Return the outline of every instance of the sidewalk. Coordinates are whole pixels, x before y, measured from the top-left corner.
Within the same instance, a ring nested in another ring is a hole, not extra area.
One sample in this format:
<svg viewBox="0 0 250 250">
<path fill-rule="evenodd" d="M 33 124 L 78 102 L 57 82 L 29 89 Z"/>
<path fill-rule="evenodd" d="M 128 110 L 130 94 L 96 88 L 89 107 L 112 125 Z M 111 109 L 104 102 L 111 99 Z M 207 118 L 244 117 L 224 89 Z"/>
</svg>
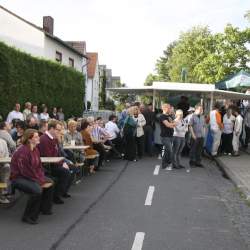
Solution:
<svg viewBox="0 0 250 250">
<path fill-rule="evenodd" d="M 250 153 L 245 152 L 241 152 L 241 155 L 238 157 L 225 156 L 221 156 L 217 158 L 215 158 L 216 163 L 223 169 L 227 175 L 232 181 L 245 195 L 247 200 L 250 200 Z"/>
</svg>

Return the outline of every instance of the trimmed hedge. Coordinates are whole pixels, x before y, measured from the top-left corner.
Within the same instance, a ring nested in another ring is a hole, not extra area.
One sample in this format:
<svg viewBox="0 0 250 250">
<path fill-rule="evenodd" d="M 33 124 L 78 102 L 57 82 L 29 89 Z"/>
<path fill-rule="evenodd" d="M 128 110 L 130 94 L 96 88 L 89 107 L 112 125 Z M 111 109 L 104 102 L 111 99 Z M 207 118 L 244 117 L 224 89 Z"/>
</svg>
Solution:
<svg viewBox="0 0 250 250">
<path fill-rule="evenodd" d="M 13 110 L 13 106 L 17 102 L 21 104 L 23 109 L 23 104 L 28 101 L 36 104 L 39 106 L 43 103 L 47 105 L 50 112 L 52 107 L 62 107 L 66 116 L 66 117 L 75 116 L 81 116 L 83 111 L 83 101 L 85 86 L 84 76 L 79 72 L 72 68 L 67 67 L 55 62 L 34 57 L 28 54 L 8 46 L 0 41 L 0 114 L 6 117 L 9 111 Z"/>
</svg>

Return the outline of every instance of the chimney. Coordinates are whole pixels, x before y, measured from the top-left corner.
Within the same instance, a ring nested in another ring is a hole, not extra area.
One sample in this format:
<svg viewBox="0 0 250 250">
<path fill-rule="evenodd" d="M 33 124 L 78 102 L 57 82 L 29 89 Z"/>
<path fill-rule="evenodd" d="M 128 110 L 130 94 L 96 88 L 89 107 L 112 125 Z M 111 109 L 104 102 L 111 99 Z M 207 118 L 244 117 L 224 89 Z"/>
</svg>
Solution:
<svg viewBox="0 0 250 250">
<path fill-rule="evenodd" d="M 54 19 L 50 16 L 44 16 L 43 19 L 43 29 L 50 34 L 53 35 L 54 23 Z"/>
</svg>

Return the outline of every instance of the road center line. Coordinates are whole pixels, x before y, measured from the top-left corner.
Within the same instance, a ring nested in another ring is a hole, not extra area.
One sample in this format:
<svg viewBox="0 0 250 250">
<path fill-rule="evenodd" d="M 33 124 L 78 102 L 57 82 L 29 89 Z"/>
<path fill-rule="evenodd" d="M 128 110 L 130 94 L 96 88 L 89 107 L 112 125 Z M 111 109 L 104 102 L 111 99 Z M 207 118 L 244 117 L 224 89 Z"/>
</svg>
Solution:
<svg viewBox="0 0 250 250">
<path fill-rule="evenodd" d="M 148 190 L 147 196 L 145 202 L 145 206 L 151 206 L 154 192 L 155 191 L 155 187 L 154 186 L 150 186 Z"/>
<path fill-rule="evenodd" d="M 160 166 L 161 165 L 157 165 L 155 166 L 154 175 L 158 175 L 159 174 Z"/>
<path fill-rule="evenodd" d="M 132 247 L 131 250 L 141 250 L 142 248 L 145 235 L 145 233 L 143 232 L 137 232 L 135 236 L 134 242 Z"/>
</svg>

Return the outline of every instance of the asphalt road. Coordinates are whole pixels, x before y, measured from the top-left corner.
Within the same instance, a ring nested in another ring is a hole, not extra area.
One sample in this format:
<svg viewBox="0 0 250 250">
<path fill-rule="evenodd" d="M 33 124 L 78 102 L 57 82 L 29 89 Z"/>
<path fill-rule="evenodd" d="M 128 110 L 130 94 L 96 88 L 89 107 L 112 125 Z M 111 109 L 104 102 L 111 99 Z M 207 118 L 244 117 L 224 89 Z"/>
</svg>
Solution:
<svg viewBox="0 0 250 250">
<path fill-rule="evenodd" d="M 101 171 L 94 176 L 89 177 L 71 190 L 73 197 L 62 206 L 54 206 L 54 216 L 41 216 L 39 224 L 34 226 L 26 225 L 20 222 L 21 215 L 25 199 L 21 199 L 12 209 L 0 209 L 0 249 L 7 250 L 23 249 L 28 250 L 52 249 L 69 250 L 77 249 L 92 250 L 121 250 L 126 249 L 161 250 L 173 249 L 180 250 L 204 250 L 208 249 L 243 250 L 248 249 L 231 219 L 223 200 L 215 188 L 213 178 L 206 169 L 195 168 L 189 174 L 182 170 L 168 172 L 164 170 L 160 170 L 158 175 L 154 175 L 155 167 L 161 162 L 154 158 L 145 158 L 138 162 L 127 163 L 123 161 L 114 161 L 110 163 Z"/>
</svg>

